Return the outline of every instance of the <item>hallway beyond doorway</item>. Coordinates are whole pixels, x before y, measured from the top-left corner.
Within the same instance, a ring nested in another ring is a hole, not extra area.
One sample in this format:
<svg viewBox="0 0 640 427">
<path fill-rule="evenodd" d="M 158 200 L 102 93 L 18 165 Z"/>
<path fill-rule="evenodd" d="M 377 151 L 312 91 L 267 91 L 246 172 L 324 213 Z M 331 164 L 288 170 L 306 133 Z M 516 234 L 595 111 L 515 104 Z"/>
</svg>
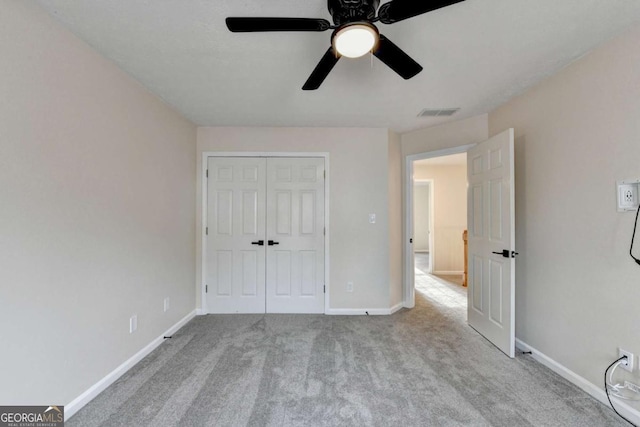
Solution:
<svg viewBox="0 0 640 427">
<path fill-rule="evenodd" d="M 415 290 L 432 301 L 450 309 L 457 316 L 462 316 L 466 321 L 467 301 L 467 288 L 462 286 L 462 276 L 437 276 L 427 273 L 429 270 L 429 253 L 414 253 L 415 277 Z"/>
</svg>

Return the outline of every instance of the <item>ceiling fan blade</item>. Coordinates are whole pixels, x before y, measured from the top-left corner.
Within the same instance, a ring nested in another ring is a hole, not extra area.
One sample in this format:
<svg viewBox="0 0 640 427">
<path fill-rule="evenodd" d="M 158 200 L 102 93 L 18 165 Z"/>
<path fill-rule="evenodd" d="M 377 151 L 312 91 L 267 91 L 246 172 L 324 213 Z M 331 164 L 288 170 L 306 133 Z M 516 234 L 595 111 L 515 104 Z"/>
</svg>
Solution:
<svg viewBox="0 0 640 427">
<path fill-rule="evenodd" d="M 378 48 L 372 53 L 380 60 L 405 79 L 409 79 L 413 77 L 423 70 L 422 67 L 402 50 L 383 35 L 381 33 L 379 40 Z"/>
<path fill-rule="evenodd" d="M 230 17 L 226 19 L 226 25 L 231 32 L 262 32 L 285 31 L 315 31 L 319 32 L 328 30 L 331 27 L 330 22 L 324 19 L 300 18 L 280 18 L 258 17 Z"/>
<path fill-rule="evenodd" d="M 439 9 L 445 7 L 464 1 L 465 0 L 393 0 L 381 6 L 378 13 L 380 21 L 385 24 L 390 24 Z"/>
<path fill-rule="evenodd" d="M 318 89 L 339 60 L 340 56 L 336 54 L 336 53 L 331 46 L 323 56 L 302 88 L 304 90 L 314 90 Z"/>
</svg>

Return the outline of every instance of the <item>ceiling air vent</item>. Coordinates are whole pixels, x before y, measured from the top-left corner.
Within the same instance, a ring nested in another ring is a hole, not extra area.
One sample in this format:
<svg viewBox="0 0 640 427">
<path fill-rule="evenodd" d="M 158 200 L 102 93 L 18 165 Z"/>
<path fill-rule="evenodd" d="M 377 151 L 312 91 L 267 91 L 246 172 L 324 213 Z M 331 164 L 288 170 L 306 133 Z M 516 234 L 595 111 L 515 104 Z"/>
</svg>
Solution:
<svg viewBox="0 0 640 427">
<path fill-rule="evenodd" d="M 418 115 L 418 117 L 447 117 L 453 115 L 461 109 L 459 108 L 446 108 L 444 109 L 425 109 L 421 111 Z"/>
</svg>

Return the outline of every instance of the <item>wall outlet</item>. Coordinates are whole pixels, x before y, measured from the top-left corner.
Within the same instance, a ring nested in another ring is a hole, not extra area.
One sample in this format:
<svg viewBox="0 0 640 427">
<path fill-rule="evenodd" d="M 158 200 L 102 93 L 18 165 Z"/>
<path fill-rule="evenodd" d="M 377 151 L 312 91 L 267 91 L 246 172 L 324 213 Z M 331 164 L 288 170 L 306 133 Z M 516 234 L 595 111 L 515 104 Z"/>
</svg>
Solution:
<svg viewBox="0 0 640 427">
<path fill-rule="evenodd" d="M 170 298 L 168 297 L 167 296 L 164 300 L 164 312 L 167 312 L 169 310 L 170 306 Z"/>
<path fill-rule="evenodd" d="M 624 369 L 630 372 L 633 372 L 634 362 L 634 357 L 633 353 L 627 351 L 622 349 L 623 348 L 619 348 L 619 357 L 627 356 L 626 362 L 625 360 L 621 361 L 620 365 L 620 368 Z"/>
<path fill-rule="evenodd" d="M 134 314 L 130 319 L 130 333 L 132 333 L 136 331 L 137 329 L 137 315 Z"/>
<path fill-rule="evenodd" d="M 635 211 L 638 207 L 639 202 L 640 182 L 638 181 L 619 181 L 617 184 L 617 190 L 618 212 Z"/>
<path fill-rule="evenodd" d="M 371 224 L 375 224 L 376 222 L 376 215 L 375 213 L 371 213 L 370 215 L 369 213 L 369 223 Z"/>
<path fill-rule="evenodd" d="M 635 197 L 634 191 L 630 188 L 627 188 L 623 193 L 623 198 L 624 202 L 629 204 L 633 204 Z"/>
<path fill-rule="evenodd" d="M 347 292 L 353 292 L 353 285 L 354 285 L 352 281 L 348 281 L 350 282 L 347 282 L 346 289 Z"/>
</svg>

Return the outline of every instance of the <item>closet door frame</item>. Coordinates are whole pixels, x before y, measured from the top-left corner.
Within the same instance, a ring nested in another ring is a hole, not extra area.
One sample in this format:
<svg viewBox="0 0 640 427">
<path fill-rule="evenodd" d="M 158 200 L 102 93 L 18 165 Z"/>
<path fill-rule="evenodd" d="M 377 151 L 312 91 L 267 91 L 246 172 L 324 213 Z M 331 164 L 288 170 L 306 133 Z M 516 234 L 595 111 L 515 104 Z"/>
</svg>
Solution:
<svg viewBox="0 0 640 427">
<path fill-rule="evenodd" d="M 324 206 L 325 229 L 324 242 L 324 255 L 325 259 L 324 266 L 325 287 L 324 310 L 325 315 L 329 312 L 330 290 L 330 194 L 330 173 L 329 152 L 214 152 L 208 151 L 202 153 L 201 162 L 201 192 L 202 210 L 200 227 L 201 245 L 201 255 L 200 259 L 201 269 L 200 287 L 201 299 L 201 308 L 196 312 L 199 314 L 206 314 L 210 312 L 207 306 L 207 285 L 206 281 L 207 273 L 207 221 L 208 217 L 207 206 L 208 183 L 207 176 L 208 161 L 210 157 L 243 157 L 266 158 L 274 157 L 287 158 L 323 158 L 325 167 L 324 197 L 325 201 Z"/>
</svg>

